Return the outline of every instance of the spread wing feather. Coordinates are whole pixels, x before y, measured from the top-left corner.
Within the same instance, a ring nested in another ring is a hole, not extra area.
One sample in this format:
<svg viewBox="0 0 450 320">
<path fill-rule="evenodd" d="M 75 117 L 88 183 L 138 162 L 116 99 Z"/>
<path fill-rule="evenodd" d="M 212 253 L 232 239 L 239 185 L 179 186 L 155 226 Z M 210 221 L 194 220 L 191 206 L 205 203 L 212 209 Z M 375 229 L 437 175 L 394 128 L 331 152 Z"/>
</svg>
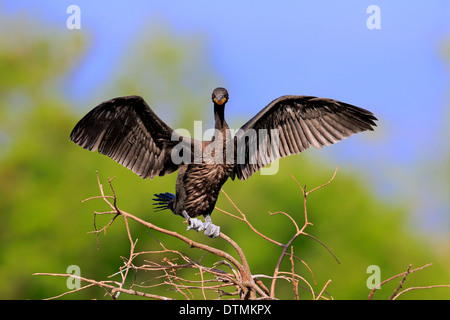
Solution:
<svg viewBox="0 0 450 320">
<path fill-rule="evenodd" d="M 280 158 L 293 154 L 297 154 L 313 146 L 319 148 L 333 144 L 357 133 L 373 129 L 377 119 L 370 111 L 332 99 L 319 98 L 311 96 L 282 96 L 272 102 L 240 128 L 235 137 L 238 162 L 235 167 L 232 178 L 236 176 L 241 180 L 246 179 L 266 165 Z M 250 145 L 259 140 L 263 128 L 265 129 L 275 135 L 270 134 L 269 144 L 256 147 Z M 265 152 L 260 153 L 261 148 L 266 148 Z"/>
<path fill-rule="evenodd" d="M 172 135 L 180 137 L 156 115 L 147 104 L 141 96 L 127 96 L 113 99 L 103 102 L 92 110 L 77 123 L 70 135 L 70 139 L 87 150 L 96 151 L 109 157 L 131 170 L 143 178 L 153 178 L 158 175 L 162 176 L 176 171 L 180 165 L 172 162 L 170 153 L 179 140 L 172 141 Z"/>
</svg>

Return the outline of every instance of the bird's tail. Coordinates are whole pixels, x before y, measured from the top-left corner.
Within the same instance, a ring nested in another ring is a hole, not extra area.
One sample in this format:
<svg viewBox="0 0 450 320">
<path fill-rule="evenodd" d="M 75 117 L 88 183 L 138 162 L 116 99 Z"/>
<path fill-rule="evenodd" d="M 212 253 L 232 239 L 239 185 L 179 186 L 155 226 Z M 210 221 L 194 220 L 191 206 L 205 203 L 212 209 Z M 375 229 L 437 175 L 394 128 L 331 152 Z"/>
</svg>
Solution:
<svg viewBox="0 0 450 320">
<path fill-rule="evenodd" d="M 173 205 L 173 201 L 172 201 L 175 197 L 175 195 L 171 193 L 168 192 L 164 193 L 155 194 L 153 195 L 157 198 L 152 199 L 155 201 L 153 205 L 154 205 L 155 212 L 162 211 L 162 210 L 171 209 L 172 211 Z"/>
</svg>

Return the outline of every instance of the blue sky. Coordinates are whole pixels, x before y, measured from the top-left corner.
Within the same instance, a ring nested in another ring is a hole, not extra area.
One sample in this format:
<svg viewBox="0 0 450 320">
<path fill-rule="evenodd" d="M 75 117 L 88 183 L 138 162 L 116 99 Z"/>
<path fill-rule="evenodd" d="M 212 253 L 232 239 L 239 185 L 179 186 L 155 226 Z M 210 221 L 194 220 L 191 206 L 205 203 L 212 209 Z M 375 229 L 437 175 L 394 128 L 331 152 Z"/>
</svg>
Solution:
<svg viewBox="0 0 450 320">
<path fill-rule="evenodd" d="M 273 99 L 283 94 L 306 94 L 337 99 L 369 109 L 380 119 L 379 128 L 373 135 L 361 135 L 348 140 L 337 148 L 331 147 L 327 154 L 339 163 L 347 163 L 371 174 L 382 196 L 401 194 L 406 197 L 415 197 L 425 192 L 422 209 L 427 208 L 427 215 L 421 218 L 446 231 L 450 229 L 448 216 L 450 206 L 446 197 L 436 195 L 434 183 L 429 179 L 424 161 L 430 166 L 442 165 L 436 159 L 443 155 L 448 139 L 441 136 L 448 133 L 449 68 L 443 57 L 444 41 L 450 42 L 450 2 L 446 0 L 422 1 L 369 1 L 357 0 L 335 1 L 231 1 L 210 3 L 205 1 L 80 1 L 39 1 L 0 1 L 0 9 L 10 16 L 25 12 L 65 29 L 67 16 L 66 10 L 69 5 L 76 4 L 81 8 L 81 32 L 89 33 L 94 41 L 79 69 L 68 83 L 70 96 L 75 100 L 86 101 L 83 97 L 91 95 L 104 82 L 133 36 L 151 21 L 162 21 L 178 33 L 198 33 L 206 35 L 212 61 L 224 82 L 204 89 L 206 96 L 216 86 L 225 85 L 231 94 L 227 114 L 231 118 L 248 119 Z M 381 11 L 381 30 L 368 30 L 366 22 L 370 15 L 366 11 L 369 5 L 377 5 Z"/>
</svg>

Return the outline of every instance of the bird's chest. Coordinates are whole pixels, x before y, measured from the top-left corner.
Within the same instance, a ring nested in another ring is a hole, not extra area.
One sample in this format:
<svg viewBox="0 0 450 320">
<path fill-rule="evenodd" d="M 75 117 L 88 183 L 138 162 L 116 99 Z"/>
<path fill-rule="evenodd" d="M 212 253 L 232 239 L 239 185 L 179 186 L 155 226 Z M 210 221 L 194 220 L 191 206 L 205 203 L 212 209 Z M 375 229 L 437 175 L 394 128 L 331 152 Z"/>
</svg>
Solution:
<svg viewBox="0 0 450 320">
<path fill-rule="evenodd" d="M 182 173 L 178 178 L 177 185 L 177 193 L 183 201 L 179 205 L 192 217 L 211 213 L 217 200 L 222 186 L 226 181 L 230 175 L 233 169 L 233 166 L 224 164 L 202 164 L 196 165 L 192 164 L 185 167 Z"/>
<path fill-rule="evenodd" d="M 185 172 L 183 176 L 183 183 L 185 187 L 193 191 L 195 190 L 199 193 L 212 193 L 219 192 L 221 187 L 226 181 L 230 175 L 233 169 L 233 165 L 221 164 L 201 164 L 197 165 L 193 164 L 194 165 L 188 165 Z"/>
</svg>

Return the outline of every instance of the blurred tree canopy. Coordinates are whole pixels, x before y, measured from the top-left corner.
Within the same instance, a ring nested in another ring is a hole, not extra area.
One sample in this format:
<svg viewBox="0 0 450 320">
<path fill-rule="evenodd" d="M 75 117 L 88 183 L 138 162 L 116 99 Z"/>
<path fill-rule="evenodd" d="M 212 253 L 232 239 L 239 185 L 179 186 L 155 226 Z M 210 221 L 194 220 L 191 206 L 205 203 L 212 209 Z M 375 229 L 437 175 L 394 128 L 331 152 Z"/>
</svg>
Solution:
<svg viewBox="0 0 450 320">
<path fill-rule="evenodd" d="M 121 208 L 155 224 L 184 234 L 186 228 L 181 219 L 168 212 L 153 213 L 151 197 L 154 192 L 174 192 L 176 174 L 145 181 L 106 157 L 83 150 L 68 140 L 71 129 L 84 114 L 101 101 L 120 95 L 138 94 L 143 96 L 157 113 L 174 128 L 183 127 L 192 130 L 194 120 L 211 121 L 210 92 L 216 86 L 222 85 L 208 57 L 207 42 L 201 35 L 178 35 L 163 27 L 149 38 L 145 29 L 126 53 L 110 83 L 105 83 L 101 100 L 92 99 L 92 105 L 76 106 L 64 96 L 60 81 L 81 61 L 90 41 L 83 34 L 66 30 L 55 31 L 38 23 L 1 19 L 0 24 L 0 97 L 0 244 L 0 299 L 42 299 L 67 291 L 65 278 L 33 277 L 34 272 L 65 273 L 69 265 L 80 265 L 82 275 L 104 279 L 118 270 L 129 250 L 129 242 L 120 222 L 110 227 L 105 235 L 101 235 L 98 249 L 95 236 L 87 233 L 93 230 L 93 211 L 104 205 L 100 202 L 81 204 L 81 200 L 98 194 L 95 174 L 97 170 L 105 183 L 107 177 L 116 177 L 114 184 Z M 314 225 L 306 231 L 327 245 L 340 261 L 340 265 L 319 243 L 302 236 L 294 244 L 298 254 L 312 268 L 319 289 L 329 278 L 333 281 L 327 289 L 335 299 L 366 299 L 370 291 L 366 286 L 368 265 L 380 266 L 382 280 L 406 270 L 409 264 L 418 267 L 430 262 L 434 265 L 409 277 L 408 286 L 450 283 L 449 257 L 442 249 L 417 236 L 410 228 L 407 204 L 386 202 L 378 197 L 364 175 L 342 164 L 332 184 L 308 198 L 309 219 Z M 223 188 L 258 229 L 279 241 L 287 241 L 286 228 L 293 227 L 281 216 L 270 216 L 268 212 L 285 211 L 303 221 L 303 204 L 300 191 L 288 173 L 310 189 L 329 180 L 337 164 L 326 162 L 324 149 L 281 160 L 278 174 L 271 176 L 256 175 L 247 181 L 229 181 Z M 246 225 L 230 218 L 216 210 L 213 215 L 216 223 L 244 249 L 253 272 L 258 274 L 271 273 L 280 253 L 279 248 L 254 235 Z M 404 295 L 402 299 L 444 299 L 450 296 L 448 287 L 422 291 L 413 291 Z M 131 225 L 133 236 L 139 238 L 138 249 L 143 250 L 157 247 L 157 241 L 140 225 Z M 90 289 L 65 297 L 71 299 L 101 298 L 104 293 L 99 289 Z M 375 298 L 387 299 L 399 282 L 395 282 L 376 292 Z M 204 254 L 173 240 L 170 245 L 193 256 Z M 216 206 L 231 212 L 235 209 L 222 194 Z M 216 245 L 220 239 L 210 239 L 190 231 L 188 236 Z M 304 276 L 310 280 L 310 274 L 305 267 Z M 291 285 L 286 282 L 286 290 L 291 290 Z"/>
</svg>

